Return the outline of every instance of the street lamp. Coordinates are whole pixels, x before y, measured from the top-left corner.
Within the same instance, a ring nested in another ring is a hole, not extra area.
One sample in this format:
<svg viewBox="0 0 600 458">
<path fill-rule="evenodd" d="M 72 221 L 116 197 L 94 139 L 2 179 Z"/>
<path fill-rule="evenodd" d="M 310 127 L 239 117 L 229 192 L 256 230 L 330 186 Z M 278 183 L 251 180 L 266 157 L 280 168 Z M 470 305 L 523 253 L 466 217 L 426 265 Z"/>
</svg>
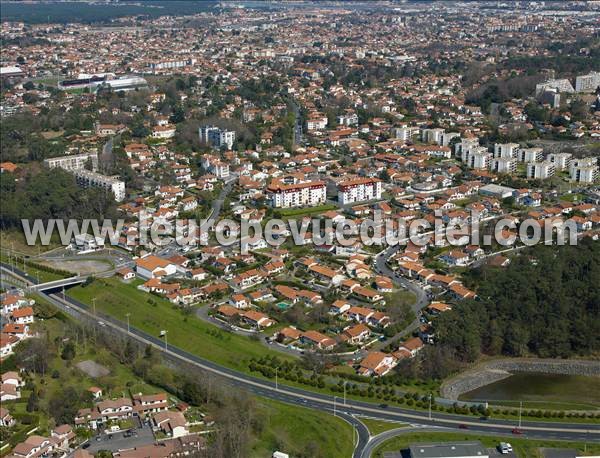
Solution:
<svg viewBox="0 0 600 458">
<path fill-rule="evenodd" d="M 127 332 L 129 335 L 130 331 L 130 324 L 129 319 L 130 315 L 129 311 L 127 314 L 126 312 L 127 324 Z"/>
<path fill-rule="evenodd" d="M 94 298 L 96 297 L 92 298 L 93 312 L 94 317 L 96 314 L 96 307 L 95 302 L 96 304 L 96 298 Z"/>
<path fill-rule="evenodd" d="M 278 367 L 275 367 L 275 389 L 277 392 L 278 388 Z"/>
<path fill-rule="evenodd" d="M 165 350 L 168 350 L 168 343 L 167 336 L 168 330 L 165 330 L 164 332 L 165 346 Z"/>
<path fill-rule="evenodd" d="M 432 395 L 433 394 L 429 393 L 429 420 L 432 420 Z"/>
<path fill-rule="evenodd" d="M 346 388 L 347 380 L 344 380 L 343 385 L 343 401 L 344 407 L 346 404 Z"/>
</svg>

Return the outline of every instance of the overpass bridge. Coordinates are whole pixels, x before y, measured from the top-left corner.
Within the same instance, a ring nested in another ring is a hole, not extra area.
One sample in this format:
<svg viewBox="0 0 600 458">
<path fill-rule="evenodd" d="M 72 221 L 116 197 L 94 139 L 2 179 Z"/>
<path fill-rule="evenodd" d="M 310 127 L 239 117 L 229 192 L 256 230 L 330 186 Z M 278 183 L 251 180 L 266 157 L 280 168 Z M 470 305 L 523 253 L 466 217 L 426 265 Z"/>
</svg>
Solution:
<svg viewBox="0 0 600 458">
<path fill-rule="evenodd" d="M 60 279 L 44 283 L 40 283 L 30 286 L 30 290 L 40 292 L 53 290 L 58 289 L 69 286 L 80 284 L 86 281 L 87 276 L 74 276 L 63 279 Z"/>
</svg>

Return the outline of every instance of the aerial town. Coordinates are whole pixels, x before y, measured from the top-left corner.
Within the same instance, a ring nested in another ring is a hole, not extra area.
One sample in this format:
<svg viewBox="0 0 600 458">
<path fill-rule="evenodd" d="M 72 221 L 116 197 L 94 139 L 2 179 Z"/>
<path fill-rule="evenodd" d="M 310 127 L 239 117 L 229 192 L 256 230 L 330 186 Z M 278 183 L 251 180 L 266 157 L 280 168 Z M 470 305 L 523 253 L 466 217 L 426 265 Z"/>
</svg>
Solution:
<svg viewBox="0 0 600 458">
<path fill-rule="evenodd" d="M 2 2 L 0 123 L 1 361 L 0 454 L 11 458 L 322 457 L 571 457 L 600 455 L 600 2 L 559 1 L 212 2 L 157 2 Z"/>
</svg>

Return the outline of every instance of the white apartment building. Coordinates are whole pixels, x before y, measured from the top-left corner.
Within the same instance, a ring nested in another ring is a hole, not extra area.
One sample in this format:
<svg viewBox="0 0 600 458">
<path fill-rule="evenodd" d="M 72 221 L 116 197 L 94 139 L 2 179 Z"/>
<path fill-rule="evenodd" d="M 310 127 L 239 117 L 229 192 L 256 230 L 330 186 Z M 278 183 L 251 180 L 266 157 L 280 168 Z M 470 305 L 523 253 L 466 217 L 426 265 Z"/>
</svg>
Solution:
<svg viewBox="0 0 600 458">
<path fill-rule="evenodd" d="M 219 149 L 223 147 L 230 149 L 232 148 L 235 141 L 235 132 L 227 130 L 221 129 L 215 126 L 201 126 L 199 129 L 199 133 L 200 141 L 213 147 Z"/>
<path fill-rule="evenodd" d="M 431 128 L 429 129 L 422 129 L 421 134 L 421 140 L 426 143 L 430 143 L 441 144 L 443 134 L 445 133 L 445 129 L 441 128 Z"/>
<path fill-rule="evenodd" d="M 113 193 L 115 200 L 119 202 L 125 199 L 126 196 L 125 191 L 125 183 L 117 178 L 104 175 L 86 170 L 78 170 L 74 172 L 78 184 L 83 187 L 95 187 L 104 189 Z"/>
<path fill-rule="evenodd" d="M 453 138 L 460 137 L 460 134 L 457 132 L 446 132 L 442 134 L 441 141 L 441 146 L 450 146 L 450 143 Z"/>
<path fill-rule="evenodd" d="M 214 175 L 220 179 L 224 179 L 229 178 L 230 174 L 230 169 L 229 164 L 222 161 L 217 157 L 207 154 L 202 157 L 201 164 L 204 169 L 208 172 Z"/>
<path fill-rule="evenodd" d="M 527 164 L 526 174 L 528 179 L 546 179 L 554 175 L 556 168 L 555 164 L 549 161 L 545 161 L 541 162 L 531 162 Z"/>
<path fill-rule="evenodd" d="M 571 93 L 575 92 L 575 91 L 571 83 L 568 79 L 552 79 L 545 82 L 537 84 L 535 93 L 538 95 L 546 90 L 550 90 L 554 89 L 559 92 Z"/>
<path fill-rule="evenodd" d="M 290 183 L 288 183 L 276 180 L 267 188 L 266 193 L 272 207 L 277 208 L 289 208 L 307 206 L 316 206 L 326 203 L 326 184 L 322 181 L 318 181 L 298 182 L 294 180 Z"/>
<path fill-rule="evenodd" d="M 463 155 L 464 159 L 463 160 L 469 168 L 474 169 L 485 169 L 489 168 L 490 163 L 492 156 L 485 147 L 477 147 L 473 148 Z"/>
<path fill-rule="evenodd" d="M 461 140 L 461 142 L 455 144 L 455 154 L 457 158 L 466 163 L 466 155 L 472 150 L 479 147 L 479 142 L 478 138 L 466 138 Z"/>
<path fill-rule="evenodd" d="M 417 135 L 420 129 L 416 127 L 399 127 L 392 130 L 394 138 L 400 139 L 406 142 L 407 141 L 411 140 L 413 136 Z"/>
<path fill-rule="evenodd" d="M 327 116 L 319 113 L 312 113 L 307 120 L 307 130 L 311 131 L 314 130 L 321 130 L 326 128 L 328 123 Z"/>
<path fill-rule="evenodd" d="M 594 92 L 600 85 L 600 72 L 590 72 L 589 74 L 577 76 L 576 79 L 575 90 L 578 92 Z"/>
<path fill-rule="evenodd" d="M 556 170 L 564 170 L 568 168 L 569 162 L 572 158 L 572 154 L 568 153 L 552 153 L 548 155 L 547 160 L 551 162 L 555 165 Z"/>
<path fill-rule="evenodd" d="M 580 183 L 591 183 L 595 182 L 598 178 L 599 174 L 599 166 L 578 166 L 570 169 L 570 174 L 571 180 Z"/>
<path fill-rule="evenodd" d="M 43 162 L 46 167 L 51 169 L 54 168 L 61 168 L 68 171 L 73 171 L 85 169 L 85 166 L 90 162 L 93 170 L 96 170 L 98 166 L 98 156 L 97 152 L 88 152 L 90 153 L 85 153 L 63 156 L 45 159 Z"/>
<path fill-rule="evenodd" d="M 597 158 L 593 157 L 587 157 L 583 158 L 575 158 L 569 161 L 569 170 L 572 176 L 575 169 L 583 167 L 590 167 L 597 166 L 598 162 Z"/>
<path fill-rule="evenodd" d="M 350 126 L 357 125 L 359 120 L 358 115 L 355 113 L 345 113 L 347 114 L 337 116 L 337 120 L 336 118 L 338 124 L 346 126 Z"/>
<path fill-rule="evenodd" d="M 515 143 L 505 143 L 503 144 L 497 143 L 494 145 L 494 149 L 493 158 L 515 158 L 517 155 L 517 150 L 519 147 L 519 145 Z"/>
<path fill-rule="evenodd" d="M 345 205 L 357 202 L 372 200 L 381 198 L 382 190 L 382 181 L 376 178 L 359 178 L 340 182 L 337 186 L 338 190 L 338 201 L 340 205 Z"/>
<path fill-rule="evenodd" d="M 520 148 L 517 152 L 517 159 L 521 162 L 538 162 L 542 161 L 543 155 L 543 148 Z"/>
<path fill-rule="evenodd" d="M 149 68 L 153 70 L 158 70 L 169 69 L 182 68 L 188 66 L 194 65 L 196 62 L 196 60 L 192 58 L 188 59 L 174 60 L 165 61 L 161 61 L 151 62 L 148 65 Z"/>
<path fill-rule="evenodd" d="M 516 172 L 517 167 L 517 163 L 516 159 L 499 157 L 501 158 L 492 158 L 490 161 L 490 170 L 496 173 L 500 173 L 511 174 Z"/>
</svg>

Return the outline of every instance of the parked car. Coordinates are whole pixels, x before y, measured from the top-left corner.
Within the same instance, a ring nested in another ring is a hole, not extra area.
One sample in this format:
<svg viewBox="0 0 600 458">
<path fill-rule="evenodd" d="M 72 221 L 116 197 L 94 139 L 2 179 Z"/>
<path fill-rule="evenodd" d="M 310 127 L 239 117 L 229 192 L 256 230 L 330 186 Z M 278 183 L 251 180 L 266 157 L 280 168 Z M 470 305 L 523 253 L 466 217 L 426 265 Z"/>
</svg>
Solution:
<svg viewBox="0 0 600 458">
<path fill-rule="evenodd" d="M 507 454 L 512 453 L 513 450 L 511 444 L 509 443 L 501 442 L 498 447 L 499 451 L 503 454 Z"/>
</svg>

